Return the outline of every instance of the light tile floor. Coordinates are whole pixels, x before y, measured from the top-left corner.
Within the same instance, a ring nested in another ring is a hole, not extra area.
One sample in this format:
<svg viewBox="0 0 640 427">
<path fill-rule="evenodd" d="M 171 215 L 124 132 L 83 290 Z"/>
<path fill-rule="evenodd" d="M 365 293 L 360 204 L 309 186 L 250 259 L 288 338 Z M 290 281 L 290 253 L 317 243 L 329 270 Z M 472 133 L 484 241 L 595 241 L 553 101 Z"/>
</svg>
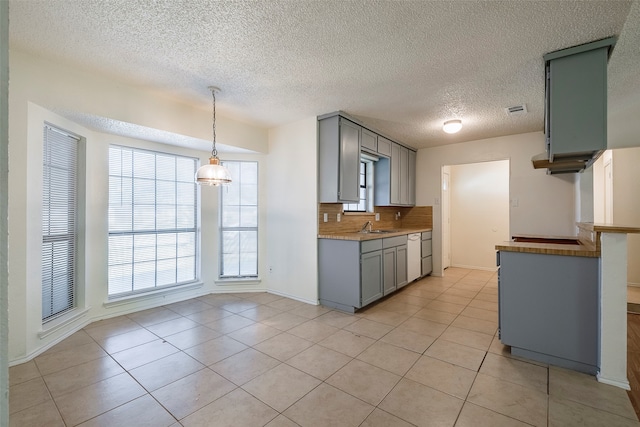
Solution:
<svg viewBox="0 0 640 427">
<path fill-rule="evenodd" d="M 10 426 L 297 426 L 585 426 L 640 426 L 626 392 L 597 382 L 593 377 L 512 357 L 497 338 L 497 289 L 495 273 L 450 267 L 443 278 L 429 277 L 414 283 L 354 316 L 266 293 L 226 294 L 210 295 L 91 324 L 28 363 L 10 368 Z"/>
</svg>

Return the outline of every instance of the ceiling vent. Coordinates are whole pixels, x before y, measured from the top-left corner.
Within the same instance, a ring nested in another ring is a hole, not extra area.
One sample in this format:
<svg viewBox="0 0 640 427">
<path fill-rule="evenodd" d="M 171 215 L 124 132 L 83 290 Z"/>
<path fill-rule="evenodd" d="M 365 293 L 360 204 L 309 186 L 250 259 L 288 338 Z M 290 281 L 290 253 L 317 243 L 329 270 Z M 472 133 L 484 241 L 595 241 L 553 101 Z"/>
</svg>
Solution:
<svg viewBox="0 0 640 427">
<path fill-rule="evenodd" d="M 526 104 L 521 104 L 523 105 L 518 105 L 505 108 L 505 112 L 510 116 L 514 116 L 523 115 L 527 113 L 527 109 Z"/>
</svg>

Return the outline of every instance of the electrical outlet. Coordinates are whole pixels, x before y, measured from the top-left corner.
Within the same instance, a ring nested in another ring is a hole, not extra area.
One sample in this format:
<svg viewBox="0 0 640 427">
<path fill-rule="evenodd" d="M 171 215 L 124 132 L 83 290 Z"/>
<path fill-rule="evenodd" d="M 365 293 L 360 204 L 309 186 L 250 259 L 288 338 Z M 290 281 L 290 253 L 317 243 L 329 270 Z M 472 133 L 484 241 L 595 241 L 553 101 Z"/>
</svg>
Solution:
<svg viewBox="0 0 640 427">
<path fill-rule="evenodd" d="M 336 221 L 337 219 L 337 222 L 341 222 L 341 215 L 339 212 L 337 215 Z"/>
<path fill-rule="evenodd" d="M 518 207 L 519 205 L 519 199 L 517 198 L 512 198 L 511 201 L 511 206 L 514 207 Z"/>
<path fill-rule="evenodd" d="M 324 213 L 323 216 L 323 220 L 325 223 L 328 222 L 328 213 Z"/>
<path fill-rule="evenodd" d="M 379 213 L 375 213 L 375 221 L 379 221 L 380 219 L 380 215 Z"/>
</svg>

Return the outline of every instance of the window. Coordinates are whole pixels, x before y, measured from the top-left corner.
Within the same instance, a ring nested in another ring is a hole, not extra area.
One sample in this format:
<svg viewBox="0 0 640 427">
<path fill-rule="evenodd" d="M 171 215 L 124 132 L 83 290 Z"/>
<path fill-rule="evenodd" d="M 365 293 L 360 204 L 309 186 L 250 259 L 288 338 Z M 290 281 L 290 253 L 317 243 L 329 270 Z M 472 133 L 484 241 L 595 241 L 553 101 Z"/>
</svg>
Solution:
<svg viewBox="0 0 640 427">
<path fill-rule="evenodd" d="M 229 170 L 233 178 L 232 184 L 222 188 L 220 208 L 221 224 L 220 229 L 221 239 L 220 278 L 234 278 L 257 277 L 258 272 L 258 162 L 232 161 L 222 162 Z"/>
<path fill-rule="evenodd" d="M 346 212 L 373 212 L 373 167 L 374 162 L 363 158 L 360 163 L 360 191 L 359 196 L 360 200 L 359 203 L 347 203 L 343 204 L 343 210 Z"/>
<path fill-rule="evenodd" d="M 46 322 L 53 319 L 75 307 L 76 287 L 76 222 L 78 138 L 54 127 L 45 124 L 43 139 L 42 241 L 42 321 Z"/>
<path fill-rule="evenodd" d="M 194 282 L 197 278 L 198 235 L 197 222 L 197 190 L 194 178 L 198 159 L 113 145 L 109 148 L 109 221 L 108 292 L 110 297 L 153 290 L 158 288 Z"/>
</svg>

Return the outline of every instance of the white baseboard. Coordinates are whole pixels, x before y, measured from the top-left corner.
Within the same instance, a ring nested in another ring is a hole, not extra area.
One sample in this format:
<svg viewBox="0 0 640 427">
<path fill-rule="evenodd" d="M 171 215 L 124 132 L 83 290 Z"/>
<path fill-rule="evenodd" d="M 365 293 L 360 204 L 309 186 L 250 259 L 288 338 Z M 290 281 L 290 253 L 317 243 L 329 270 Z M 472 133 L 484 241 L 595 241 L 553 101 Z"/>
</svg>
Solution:
<svg viewBox="0 0 640 427">
<path fill-rule="evenodd" d="M 461 268 L 474 270 L 478 270 L 495 272 L 497 271 L 497 267 L 486 267 L 474 266 L 455 264 L 453 264 L 449 266 L 455 268 Z"/>
<path fill-rule="evenodd" d="M 598 381 L 599 382 L 617 387 L 621 388 L 625 390 L 631 390 L 628 380 L 626 381 L 613 380 L 602 377 L 601 377 L 599 373 L 598 373 L 596 377 Z"/>
<path fill-rule="evenodd" d="M 267 289 L 267 292 L 273 294 L 281 296 L 295 300 L 305 303 L 313 305 L 319 305 L 319 301 L 315 301 L 309 300 L 292 295 L 285 292 L 275 290 L 271 289 Z"/>
</svg>

